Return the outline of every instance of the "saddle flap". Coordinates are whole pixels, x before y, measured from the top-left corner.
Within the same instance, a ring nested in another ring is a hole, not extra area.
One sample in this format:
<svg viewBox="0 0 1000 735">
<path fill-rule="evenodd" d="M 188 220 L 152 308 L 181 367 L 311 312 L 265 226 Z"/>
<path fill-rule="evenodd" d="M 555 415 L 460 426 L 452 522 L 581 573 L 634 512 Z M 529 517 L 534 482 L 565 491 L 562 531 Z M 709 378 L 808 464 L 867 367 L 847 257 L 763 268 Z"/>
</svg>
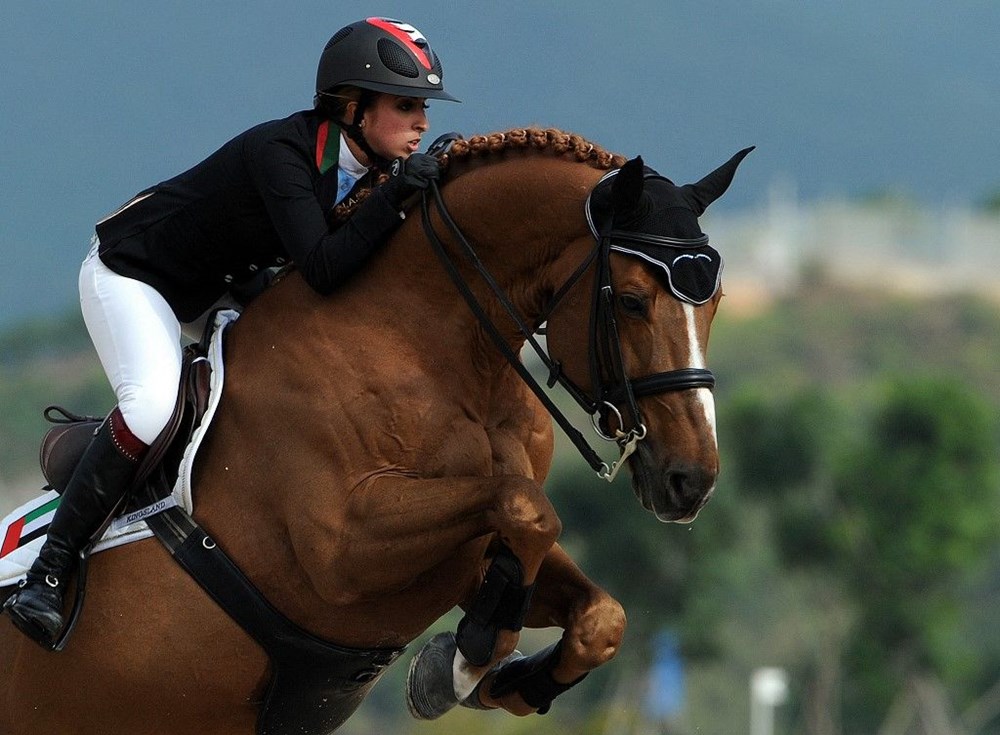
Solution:
<svg viewBox="0 0 1000 735">
<path fill-rule="evenodd" d="M 155 470 L 178 439 L 186 445 L 190 432 L 203 416 L 207 408 L 211 381 L 211 367 L 207 360 L 194 347 L 185 351 L 181 378 L 182 384 L 171 420 L 146 454 L 136 474 L 137 486 Z M 46 418 L 58 424 L 46 432 L 41 443 L 39 460 L 43 475 L 49 486 L 61 493 L 66 486 L 82 456 L 104 419 L 90 416 L 79 416 L 58 407 L 50 407 L 46 412 Z M 54 410 L 66 418 L 54 418 L 49 414 Z M 169 493 L 169 486 L 159 491 Z"/>
<path fill-rule="evenodd" d="M 61 493 L 66 486 L 82 456 L 104 419 L 86 418 L 72 423 L 62 423 L 52 428 L 44 435 L 40 449 L 40 464 L 42 473 L 49 486 Z"/>
</svg>

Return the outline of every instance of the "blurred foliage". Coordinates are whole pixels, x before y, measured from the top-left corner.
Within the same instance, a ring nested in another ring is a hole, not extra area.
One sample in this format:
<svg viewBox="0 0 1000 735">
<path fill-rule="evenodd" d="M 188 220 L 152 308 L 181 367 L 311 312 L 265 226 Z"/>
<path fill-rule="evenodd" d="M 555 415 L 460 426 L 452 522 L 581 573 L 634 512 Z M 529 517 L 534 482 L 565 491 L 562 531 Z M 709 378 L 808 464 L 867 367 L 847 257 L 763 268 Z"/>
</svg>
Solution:
<svg viewBox="0 0 1000 735">
<path fill-rule="evenodd" d="M 693 524 L 663 526 L 639 506 L 625 477 L 610 486 L 596 478 L 567 442 L 557 436 L 557 455 L 547 488 L 564 522 L 563 544 L 585 572 L 624 603 L 630 622 L 620 657 L 561 698 L 548 716 L 524 718 L 460 710 L 430 724 L 409 721 L 401 697 L 406 665 L 391 670 L 343 733 L 604 733 L 661 727 L 643 722 L 642 699 L 652 637 L 666 628 L 678 635 L 686 666 L 686 707 L 663 731 L 679 734 L 745 732 L 749 714 L 748 679 L 756 666 L 782 666 L 791 674 L 791 700 L 777 712 L 776 733 L 850 735 L 876 732 L 912 676 L 931 677 L 942 684 L 955 711 L 979 711 L 979 722 L 969 733 L 1000 733 L 1000 720 L 980 697 L 1000 680 L 1000 470 L 998 456 L 1000 306 L 965 294 L 925 299 L 837 287 L 817 273 L 803 289 L 751 314 L 730 313 L 725 300 L 713 328 L 710 362 L 719 379 L 717 398 L 723 473 L 713 499 Z M 77 411 L 99 413 L 111 407 L 110 392 L 76 318 L 62 322 L 34 323 L 0 337 L 0 478 L 9 481 L 32 468 L 41 431 L 40 411 L 47 403 L 60 402 Z M 551 641 L 558 631 L 524 631 L 523 648 L 531 651 Z M 449 615 L 434 630 L 453 628 L 458 618 Z"/>
<path fill-rule="evenodd" d="M 798 483 L 775 483 L 769 500 L 776 548 L 783 568 L 813 573 L 840 589 L 841 602 L 853 610 L 853 623 L 831 642 L 844 653 L 842 694 L 847 732 L 874 732 L 908 679 L 931 671 L 966 707 L 982 685 L 998 676 L 995 657 L 970 657 L 968 647 L 954 644 L 963 637 L 964 594 L 980 577 L 1000 539 L 1000 465 L 997 458 L 997 430 L 990 407 L 948 377 L 913 379 L 900 377 L 873 391 L 876 399 L 864 408 L 862 430 L 818 442 L 809 473 L 789 473 Z M 802 400 L 744 399 L 734 412 L 737 430 L 755 432 L 753 440 L 738 444 L 737 458 L 759 446 L 766 457 L 788 441 L 788 435 L 766 428 L 781 423 L 793 429 L 818 406 L 813 392 Z M 754 463 L 739 462 L 740 483 L 753 497 L 758 480 Z M 837 414 L 832 411 L 811 414 L 826 417 L 824 429 Z"/>
<path fill-rule="evenodd" d="M 725 298 L 713 329 L 709 359 L 720 380 L 716 394 L 722 401 L 738 390 L 754 389 L 766 395 L 789 394 L 819 386 L 840 401 L 870 400 L 866 393 L 886 377 L 919 374 L 950 377 L 996 405 L 1000 398 L 996 353 L 1000 338 L 1000 311 L 996 304 L 971 295 L 925 298 L 846 289 L 821 280 L 808 289 L 779 300 L 768 310 L 741 319 L 727 315 Z"/>
<path fill-rule="evenodd" d="M 104 415 L 113 405 L 114 399 L 96 355 L 93 351 L 81 317 L 74 314 L 61 319 L 31 321 L 0 335 L 0 489 L 7 483 L 19 482 L 30 474 L 41 478 L 37 466 L 38 449 L 42 435 L 49 426 L 43 417 L 43 410 L 50 405 L 61 405 L 77 413 Z"/>
<path fill-rule="evenodd" d="M 791 396 L 782 396 L 777 403 L 756 391 L 748 390 L 734 397 L 728 405 L 726 418 L 730 432 L 739 439 L 729 449 L 731 461 L 735 463 L 745 491 L 761 497 L 784 493 L 793 488 L 814 481 L 823 469 L 823 449 L 836 439 L 834 435 L 842 420 L 838 415 L 839 409 L 829 396 L 811 387 Z"/>
<path fill-rule="evenodd" d="M 996 547 L 1000 537 L 1000 468 L 998 464 L 996 433 L 989 410 L 964 389 L 947 380 L 899 381 L 887 388 L 864 437 L 841 462 L 832 488 L 841 512 L 834 525 L 836 543 L 827 566 L 844 579 L 855 598 L 864 601 L 846 669 L 852 685 L 846 693 L 848 710 L 855 713 L 858 726 L 870 730 L 878 724 L 896 692 L 892 684 L 917 671 L 931 670 L 946 684 L 957 685 L 977 664 L 968 659 L 968 651 L 951 645 L 961 612 L 960 591 L 969 578 L 979 572 L 986 560 L 982 551 Z"/>
</svg>

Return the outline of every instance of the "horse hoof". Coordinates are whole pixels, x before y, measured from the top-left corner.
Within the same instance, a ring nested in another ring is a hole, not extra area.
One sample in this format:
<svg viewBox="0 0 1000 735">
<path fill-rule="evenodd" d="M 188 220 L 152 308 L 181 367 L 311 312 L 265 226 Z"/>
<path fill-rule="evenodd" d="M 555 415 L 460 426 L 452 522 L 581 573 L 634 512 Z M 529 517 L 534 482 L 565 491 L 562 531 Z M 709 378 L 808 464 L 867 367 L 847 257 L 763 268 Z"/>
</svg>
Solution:
<svg viewBox="0 0 1000 735">
<path fill-rule="evenodd" d="M 438 718 L 458 704 L 468 708 L 484 710 L 492 709 L 481 704 L 479 696 L 483 678 L 466 698 L 460 702 L 455 693 L 453 683 L 453 666 L 457 645 L 454 633 L 445 632 L 434 635 L 414 657 L 409 668 L 406 681 L 406 701 L 409 712 L 416 719 L 430 720 Z M 500 668 L 513 660 L 524 657 L 516 650 L 493 667 L 487 675 L 497 672 Z"/>
<path fill-rule="evenodd" d="M 438 718 L 458 704 L 453 685 L 453 663 L 457 646 L 454 634 L 450 632 L 437 634 L 427 642 L 411 661 L 406 680 L 406 701 L 409 712 L 416 719 L 430 720 Z"/>
</svg>

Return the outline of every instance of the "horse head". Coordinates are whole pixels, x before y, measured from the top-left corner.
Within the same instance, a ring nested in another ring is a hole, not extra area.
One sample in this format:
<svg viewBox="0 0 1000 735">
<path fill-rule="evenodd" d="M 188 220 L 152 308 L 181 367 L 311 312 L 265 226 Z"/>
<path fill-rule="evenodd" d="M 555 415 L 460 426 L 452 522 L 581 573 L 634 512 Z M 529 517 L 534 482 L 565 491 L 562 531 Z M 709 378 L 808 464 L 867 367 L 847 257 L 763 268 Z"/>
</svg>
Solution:
<svg viewBox="0 0 1000 735">
<path fill-rule="evenodd" d="M 662 521 L 691 522 L 713 493 L 719 468 L 713 394 L 714 377 L 705 364 L 710 326 L 721 297 L 721 257 L 701 230 L 697 218 L 730 186 L 736 168 L 752 148 L 741 151 L 698 183 L 679 186 L 649 168 L 638 157 L 603 177 L 589 195 L 587 218 L 598 244 L 593 268 L 566 292 L 563 306 L 550 314 L 549 347 L 568 377 L 593 404 L 598 432 L 618 443 L 631 471 L 633 490 L 643 506 Z M 563 336 L 590 331 L 588 355 L 570 346 Z"/>
</svg>

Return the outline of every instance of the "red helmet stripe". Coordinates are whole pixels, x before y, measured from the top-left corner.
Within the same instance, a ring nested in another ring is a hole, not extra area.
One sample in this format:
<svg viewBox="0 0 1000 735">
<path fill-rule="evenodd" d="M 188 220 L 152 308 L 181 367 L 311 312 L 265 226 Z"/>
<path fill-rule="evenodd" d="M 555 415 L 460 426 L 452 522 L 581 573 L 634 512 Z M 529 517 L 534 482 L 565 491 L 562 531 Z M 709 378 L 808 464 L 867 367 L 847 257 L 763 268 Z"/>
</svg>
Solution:
<svg viewBox="0 0 1000 735">
<path fill-rule="evenodd" d="M 383 30 L 391 35 L 405 45 L 417 58 L 424 67 L 429 70 L 432 68 L 430 61 L 423 49 L 415 44 L 411 35 L 397 25 L 382 18 L 374 17 L 366 19 L 368 23 Z"/>
</svg>

